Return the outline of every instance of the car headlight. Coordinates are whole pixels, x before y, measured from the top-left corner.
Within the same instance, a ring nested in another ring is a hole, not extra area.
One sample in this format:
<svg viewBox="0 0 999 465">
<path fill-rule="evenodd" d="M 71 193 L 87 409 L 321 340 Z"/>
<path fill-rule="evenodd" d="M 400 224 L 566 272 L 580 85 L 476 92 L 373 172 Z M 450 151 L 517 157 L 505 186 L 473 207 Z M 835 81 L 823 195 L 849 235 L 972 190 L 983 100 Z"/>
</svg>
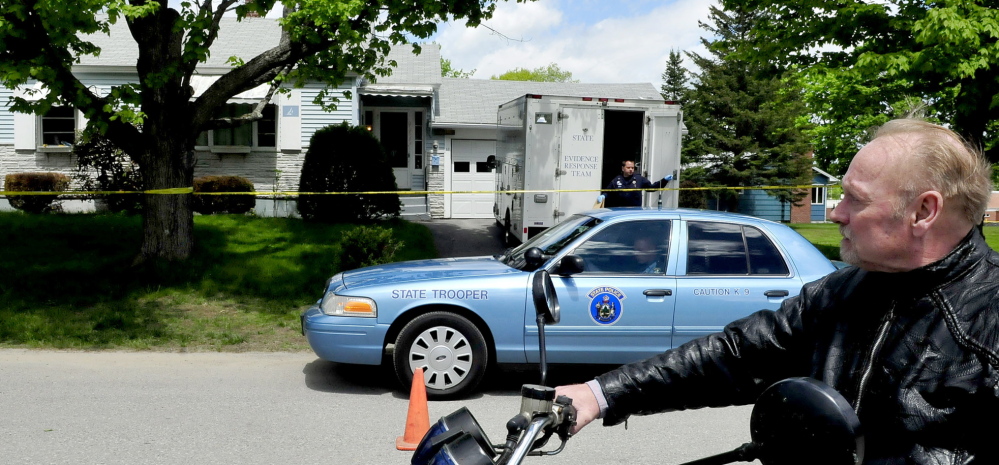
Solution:
<svg viewBox="0 0 999 465">
<path fill-rule="evenodd" d="M 336 294 L 331 291 L 326 293 L 320 305 L 320 309 L 324 314 L 334 316 L 369 317 L 377 317 L 377 308 L 373 299 L 361 297 L 341 296 Z"/>
</svg>

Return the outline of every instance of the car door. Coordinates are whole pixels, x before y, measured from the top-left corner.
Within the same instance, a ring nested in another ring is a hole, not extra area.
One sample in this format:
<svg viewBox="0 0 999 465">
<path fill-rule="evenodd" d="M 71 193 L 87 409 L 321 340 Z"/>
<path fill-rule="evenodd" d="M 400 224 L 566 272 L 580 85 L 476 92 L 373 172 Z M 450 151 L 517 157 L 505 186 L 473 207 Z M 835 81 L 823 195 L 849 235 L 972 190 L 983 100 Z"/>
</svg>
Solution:
<svg viewBox="0 0 999 465">
<path fill-rule="evenodd" d="M 672 343 L 674 347 L 701 336 L 720 331 L 726 324 L 762 309 L 776 310 L 784 299 L 799 292 L 802 283 L 792 273 L 787 261 L 773 241 L 763 230 L 752 225 L 712 221 L 686 221 L 680 228 L 682 242 L 687 245 L 678 267 L 676 305 Z"/>
<path fill-rule="evenodd" d="M 676 279 L 670 271 L 670 251 L 671 221 L 664 219 L 650 219 L 610 223 L 596 230 L 569 254 L 582 258 L 584 265 L 584 272 L 566 276 L 552 275 L 561 308 L 561 323 L 546 327 L 546 336 L 548 360 L 555 363 L 626 363 L 659 353 L 669 348 Z M 528 321 L 529 340 L 537 341 L 536 332 Z M 652 249 L 637 250 L 636 243 L 641 247 L 642 241 Z M 528 349 L 528 358 L 535 352 Z"/>
</svg>

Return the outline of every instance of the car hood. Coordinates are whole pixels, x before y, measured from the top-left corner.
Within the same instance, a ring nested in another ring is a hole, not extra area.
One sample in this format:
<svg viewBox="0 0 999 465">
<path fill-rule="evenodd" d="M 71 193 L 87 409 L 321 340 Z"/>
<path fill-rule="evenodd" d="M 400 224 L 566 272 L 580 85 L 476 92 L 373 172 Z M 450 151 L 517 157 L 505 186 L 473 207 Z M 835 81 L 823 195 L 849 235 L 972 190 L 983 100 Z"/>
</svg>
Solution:
<svg viewBox="0 0 999 465">
<path fill-rule="evenodd" d="M 344 286 L 347 290 L 368 286 L 373 286 L 391 283 L 395 284 L 416 281 L 433 281 L 451 279 L 462 279 L 516 273 L 522 273 L 522 271 L 510 267 L 489 256 L 476 257 L 447 258 L 399 262 L 375 266 L 344 272 L 342 276 Z"/>
</svg>

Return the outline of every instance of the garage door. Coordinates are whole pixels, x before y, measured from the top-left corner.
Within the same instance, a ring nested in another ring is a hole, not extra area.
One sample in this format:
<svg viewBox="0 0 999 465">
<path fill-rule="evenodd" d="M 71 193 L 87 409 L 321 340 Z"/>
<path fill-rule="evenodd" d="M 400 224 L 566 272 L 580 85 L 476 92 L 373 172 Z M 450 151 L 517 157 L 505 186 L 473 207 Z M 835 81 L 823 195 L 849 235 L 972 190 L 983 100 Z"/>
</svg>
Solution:
<svg viewBox="0 0 999 465">
<path fill-rule="evenodd" d="M 490 169 L 487 163 L 487 157 L 495 153 L 495 140 L 452 140 L 451 154 L 452 164 L 452 191 L 493 191 L 495 183 L 494 170 Z M 493 214 L 492 209 L 494 201 L 494 194 L 451 194 L 451 218 L 491 218 Z"/>
</svg>

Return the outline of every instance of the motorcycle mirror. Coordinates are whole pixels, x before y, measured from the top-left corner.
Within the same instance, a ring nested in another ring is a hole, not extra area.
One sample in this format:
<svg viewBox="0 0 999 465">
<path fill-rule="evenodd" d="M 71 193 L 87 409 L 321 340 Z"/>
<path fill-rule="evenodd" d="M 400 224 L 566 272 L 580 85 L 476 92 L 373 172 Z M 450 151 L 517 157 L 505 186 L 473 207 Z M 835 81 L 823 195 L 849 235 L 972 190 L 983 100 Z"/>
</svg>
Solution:
<svg viewBox="0 0 999 465">
<path fill-rule="evenodd" d="M 532 291 L 535 308 L 538 315 L 543 316 L 545 324 L 557 324 L 560 320 L 560 307 L 551 277 L 546 270 L 540 270 L 535 275 L 533 279 Z"/>
<path fill-rule="evenodd" d="M 850 404 L 835 390 L 822 382 L 809 378 L 789 378 L 771 386 L 758 398 L 751 415 L 750 426 L 753 443 L 759 448 L 759 460 L 765 465 L 786 465 L 806 463 L 818 465 L 859 465 L 864 459 L 864 439 L 859 419 Z"/>
<path fill-rule="evenodd" d="M 531 247 L 524 251 L 524 256 L 525 262 L 529 270 L 534 270 L 540 267 L 544 264 L 544 257 L 543 253 L 541 249 L 536 247 Z"/>
</svg>

